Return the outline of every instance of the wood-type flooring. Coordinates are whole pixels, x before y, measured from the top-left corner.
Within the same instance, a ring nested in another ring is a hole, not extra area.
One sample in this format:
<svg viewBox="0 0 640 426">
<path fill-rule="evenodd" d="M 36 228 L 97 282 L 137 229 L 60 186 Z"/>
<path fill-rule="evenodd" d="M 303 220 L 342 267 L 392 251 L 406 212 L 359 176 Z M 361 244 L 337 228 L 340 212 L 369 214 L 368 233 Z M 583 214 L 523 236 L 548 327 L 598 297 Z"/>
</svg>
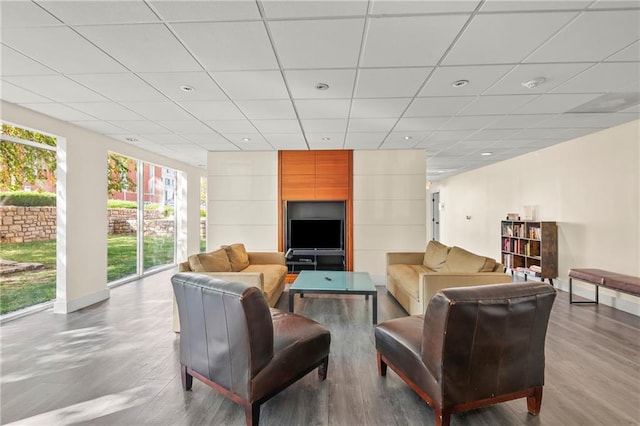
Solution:
<svg viewBox="0 0 640 426">
<path fill-rule="evenodd" d="M 2 324 L 0 328 L 1 358 L 0 423 L 28 425 L 245 425 L 244 410 L 195 379 L 191 392 L 183 392 L 180 384 L 178 336 L 171 331 L 172 303 L 170 281 L 170 270 L 112 289 L 109 300 L 68 315 L 57 315 L 48 310 Z M 559 292 L 552 312 L 546 343 L 546 379 L 540 416 L 527 415 L 525 398 L 452 416 L 451 425 L 640 425 L 640 318 L 606 306 L 569 305 L 567 293 Z M 260 425 L 433 425 L 433 411 L 421 400 L 390 370 L 386 379 L 377 375 L 370 299 L 366 302 L 363 296 L 307 296 L 295 302 L 296 311 L 325 325 L 333 333 L 327 381 L 319 382 L 315 371 L 262 405 Z M 378 322 L 407 315 L 383 287 L 378 287 Z M 286 291 L 277 306 L 286 310 L 287 297 Z"/>
</svg>

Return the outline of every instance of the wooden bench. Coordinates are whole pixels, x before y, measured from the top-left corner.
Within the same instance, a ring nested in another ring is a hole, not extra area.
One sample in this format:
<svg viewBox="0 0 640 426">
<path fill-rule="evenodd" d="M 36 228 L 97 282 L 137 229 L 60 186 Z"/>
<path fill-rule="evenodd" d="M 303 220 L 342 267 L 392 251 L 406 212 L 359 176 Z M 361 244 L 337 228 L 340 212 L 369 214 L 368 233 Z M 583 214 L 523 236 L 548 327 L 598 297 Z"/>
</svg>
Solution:
<svg viewBox="0 0 640 426">
<path fill-rule="evenodd" d="M 569 278 L 569 301 L 573 304 L 581 304 L 588 303 L 599 304 L 599 287 L 603 287 L 635 296 L 640 296 L 640 277 L 636 277 L 612 272 L 599 269 L 583 268 L 578 269 L 570 269 L 568 274 Z M 572 286 L 572 278 L 595 285 L 595 301 L 573 301 Z"/>
</svg>

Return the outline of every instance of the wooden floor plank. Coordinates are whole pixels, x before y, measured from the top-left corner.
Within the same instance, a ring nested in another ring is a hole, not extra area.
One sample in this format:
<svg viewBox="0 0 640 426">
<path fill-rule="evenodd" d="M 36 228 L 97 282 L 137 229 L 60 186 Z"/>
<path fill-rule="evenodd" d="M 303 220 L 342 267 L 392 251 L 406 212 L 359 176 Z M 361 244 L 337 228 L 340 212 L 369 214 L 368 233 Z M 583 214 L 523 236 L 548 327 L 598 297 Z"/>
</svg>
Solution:
<svg viewBox="0 0 640 426">
<path fill-rule="evenodd" d="M 0 423 L 34 424 L 139 425 L 245 425 L 243 409 L 195 380 L 192 392 L 182 392 L 179 371 L 179 338 L 171 330 L 172 307 L 170 282 L 171 270 L 111 290 L 110 300 L 68 315 L 55 315 L 49 310 L 3 324 L 0 329 L 1 358 Z M 640 417 L 640 318 L 602 305 L 569 305 L 567 293 L 559 292 L 551 317 L 547 338 L 545 383 L 541 414 L 536 418 L 528 415 L 524 399 L 452 416 L 452 425 L 638 425 Z M 390 370 L 386 377 L 377 376 L 372 323 L 372 301 L 360 296 L 307 295 L 295 300 L 295 311 L 324 324 L 333 333 L 328 378 L 321 383 L 314 372 L 264 404 L 261 413 L 261 425 L 433 425 L 433 411 Z M 378 322 L 407 315 L 384 288 L 378 288 Z M 287 310 L 286 292 L 277 306 Z"/>
</svg>

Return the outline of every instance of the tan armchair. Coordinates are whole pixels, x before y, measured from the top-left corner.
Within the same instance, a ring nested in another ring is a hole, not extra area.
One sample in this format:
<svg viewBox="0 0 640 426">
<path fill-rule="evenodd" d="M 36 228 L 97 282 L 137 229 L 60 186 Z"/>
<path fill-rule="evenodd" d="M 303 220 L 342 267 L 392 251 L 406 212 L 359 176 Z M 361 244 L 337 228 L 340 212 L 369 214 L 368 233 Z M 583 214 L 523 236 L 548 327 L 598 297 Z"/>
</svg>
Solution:
<svg viewBox="0 0 640 426">
<path fill-rule="evenodd" d="M 191 390 L 194 377 L 244 407 L 247 425 L 258 425 L 260 406 L 275 395 L 316 368 L 321 381 L 326 378 L 331 336 L 329 331 L 316 322 L 301 316 L 269 308 L 263 293 L 258 288 L 242 283 L 228 282 L 197 273 L 178 273 L 171 278 L 182 326 L 180 337 L 180 355 L 182 386 L 186 390 Z"/>
<path fill-rule="evenodd" d="M 425 314 L 390 320 L 378 325 L 374 331 L 379 375 L 385 377 L 388 365 L 435 411 L 435 425 L 449 426 L 451 414 L 479 408 L 510 400 L 527 397 L 528 413 L 538 415 L 541 405 L 545 363 L 544 346 L 549 317 L 556 293 L 552 285 L 537 283 L 500 284 L 446 289 L 437 293 L 430 301 Z"/>
</svg>

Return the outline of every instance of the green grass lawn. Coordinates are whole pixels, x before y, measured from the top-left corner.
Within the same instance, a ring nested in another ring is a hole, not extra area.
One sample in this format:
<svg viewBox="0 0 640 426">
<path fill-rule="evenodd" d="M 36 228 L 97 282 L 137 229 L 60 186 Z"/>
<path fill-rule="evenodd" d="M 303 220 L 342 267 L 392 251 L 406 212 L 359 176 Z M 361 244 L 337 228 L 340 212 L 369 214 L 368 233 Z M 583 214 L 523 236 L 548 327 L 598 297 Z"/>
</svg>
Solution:
<svg viewBox="0 0 640 426">
<path fill-rule="evenodd" d="M 0 255 L 1 259 L 23 262 L 35 262 L 44 264 L 44 269 L 36 271 L 28 271 L 8 275 L 0 277 L 0 314 L 6 313 L 54 299 L 56 295 L 56 241 L 51 241 L 4 244 L 0 246 Z M 107 279 L 110 282 L 136 273 L 136 235 L 113 235 L 108 237 L 108 256 Z M 173 262 L 174 244 L 173 237 L 144 237 L 144 270 L 150 269 L 154 266 L 164 265 Z"/>
</svg>

